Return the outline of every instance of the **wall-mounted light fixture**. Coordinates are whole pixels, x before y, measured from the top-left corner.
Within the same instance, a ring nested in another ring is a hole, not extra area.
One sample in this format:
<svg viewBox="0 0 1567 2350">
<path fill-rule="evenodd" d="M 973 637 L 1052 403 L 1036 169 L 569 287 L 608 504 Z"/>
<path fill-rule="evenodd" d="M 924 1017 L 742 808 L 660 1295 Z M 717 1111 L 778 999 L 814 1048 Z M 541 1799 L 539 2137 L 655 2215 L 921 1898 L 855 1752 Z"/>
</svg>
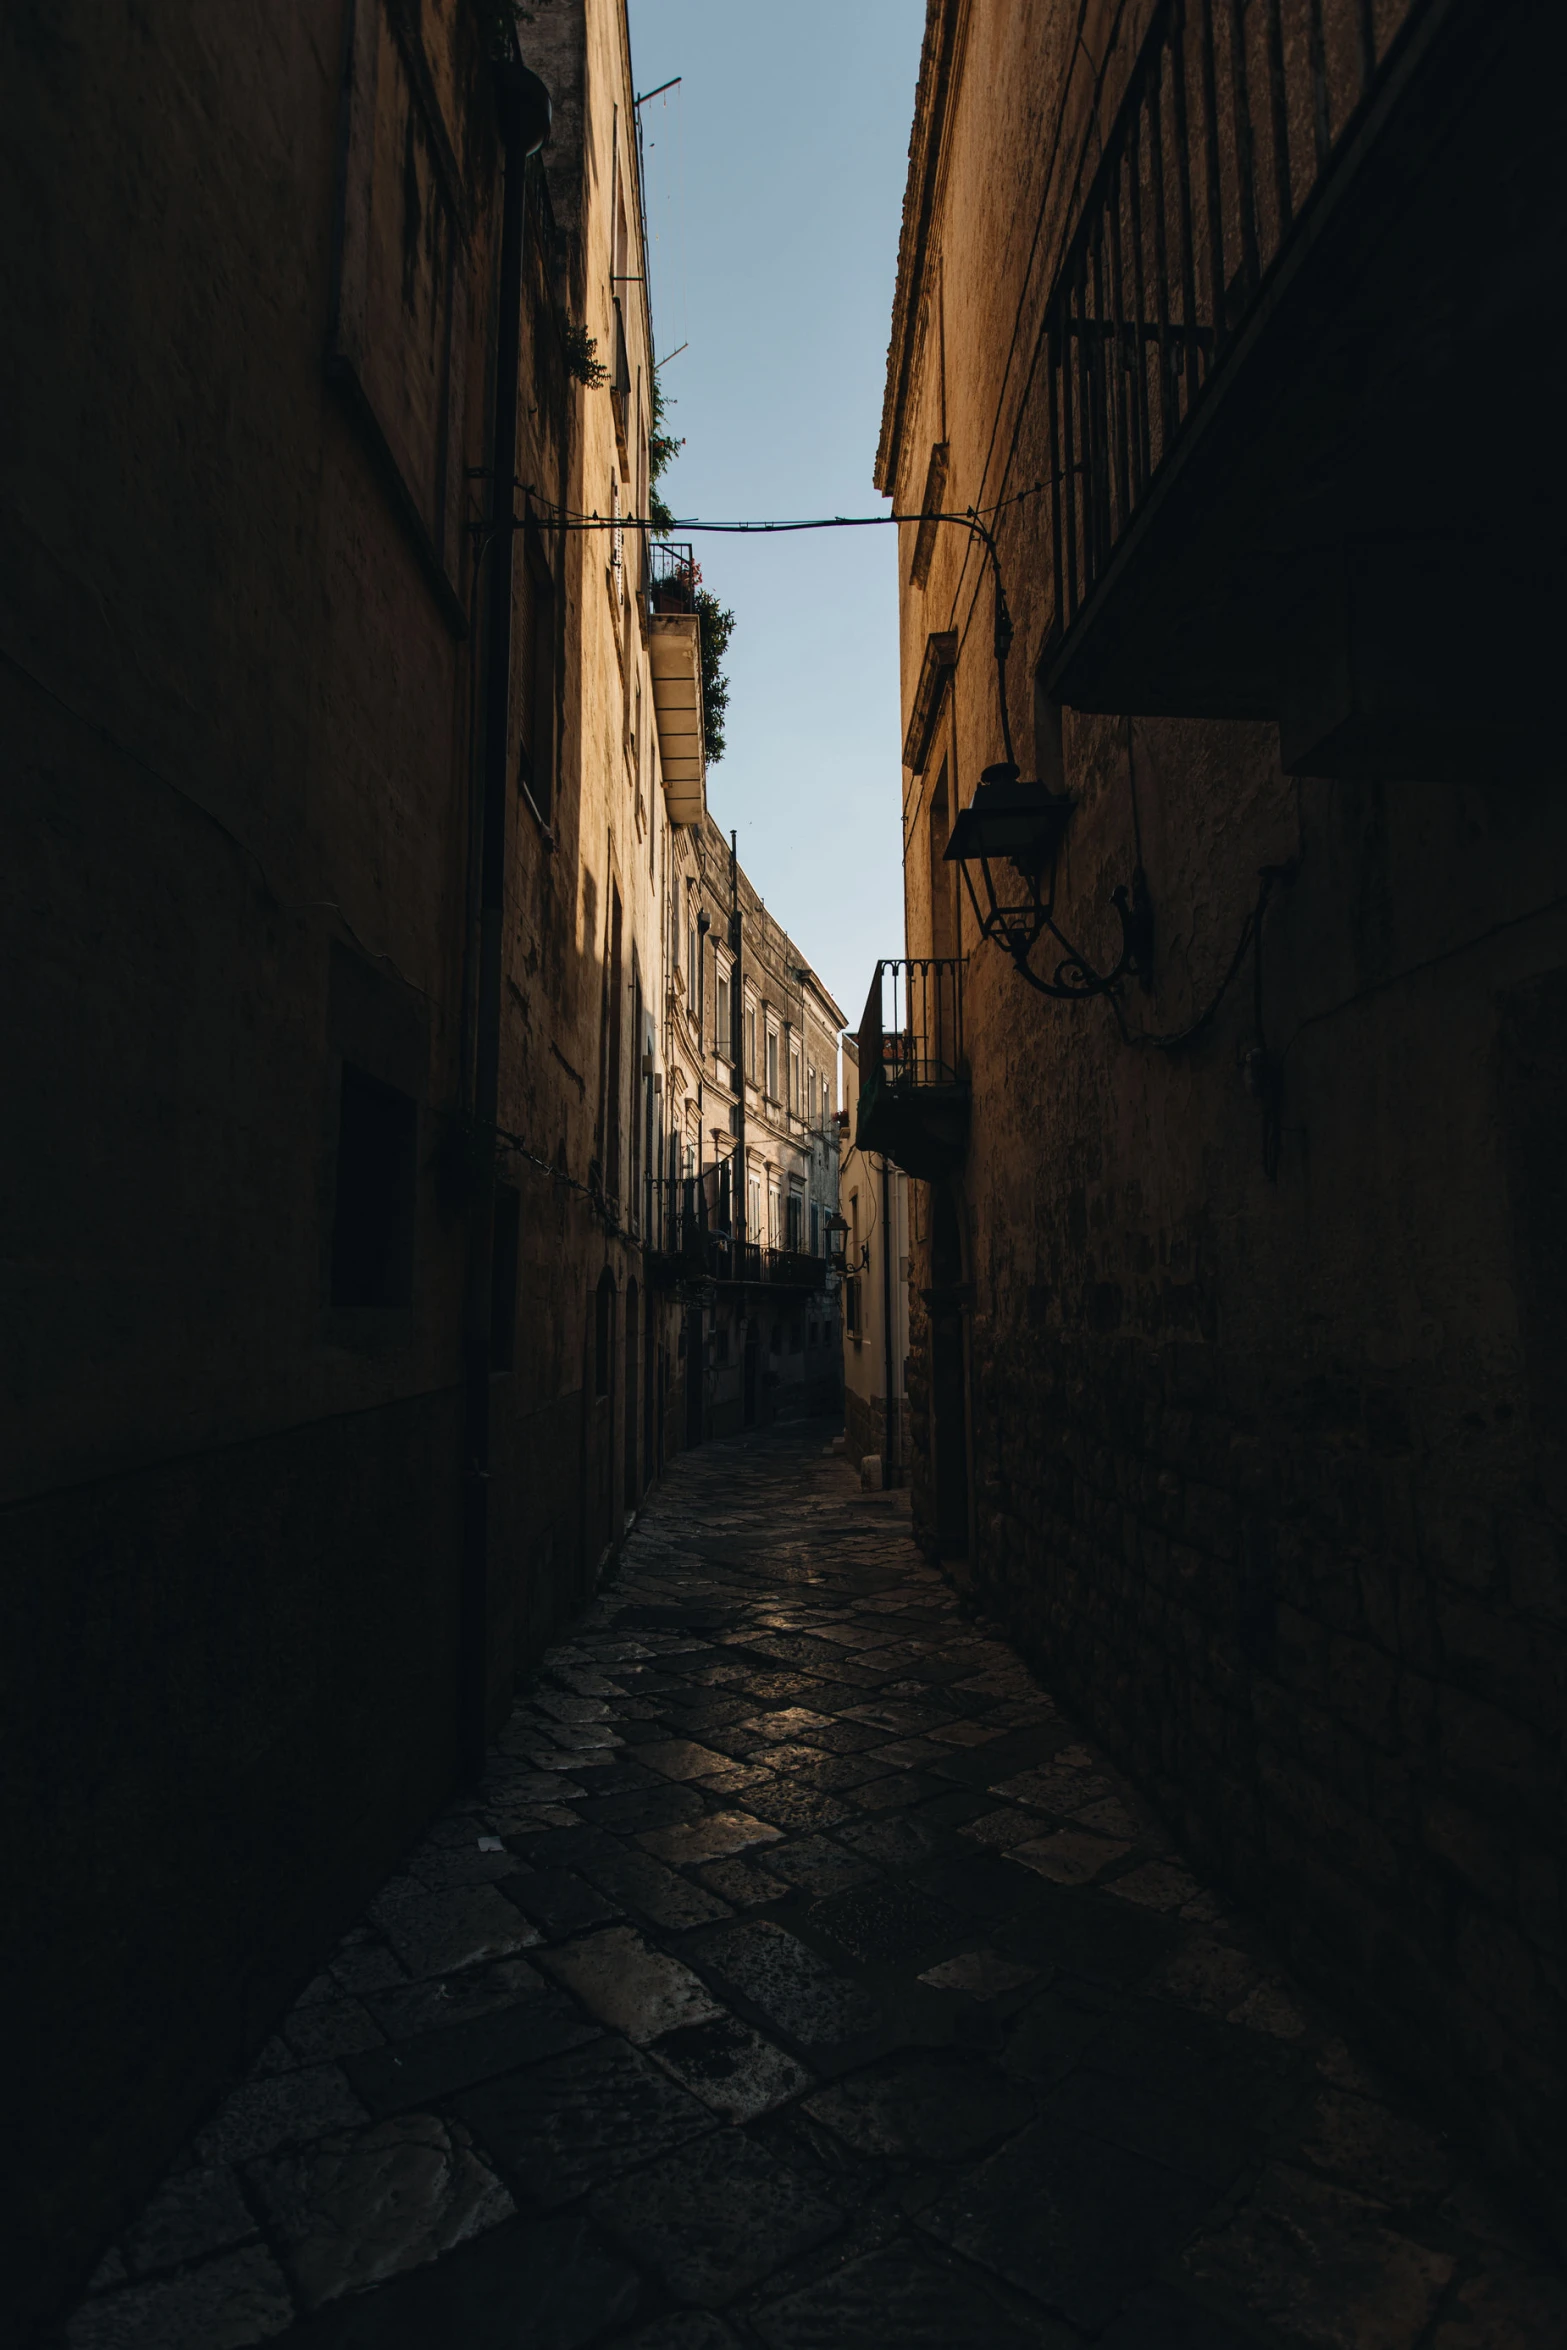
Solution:
<svg viewBox="0 0 1567 2350">
<path fill-rule="evenodd" d="M 1122 930 L 1119 956 L 1110 970 L 1099 973 L 1063 933 L 1055 918 L 1058 859 L 1074 804 L 1069 794 L 1021 778 L 1017 765 L 1009 760 L 986 768 L 969 806 L 958 814 L 944 855 L 961 869 L 982 938 L 1001 944 L 1028 983 L 1045 994 L 1072 1000 L 1110 992 L 1126 975 L 1146 973 L 1152 958 L 1152 911 L 1140 865 L 1130 887 L 1117 886 L 1112 898 Z M 1050 978 L 1042 978 L 1030 966 L 1029 957 L 1047 932 L 1064 951 Z"/>
<path fill-rule="evenodd" d="M 1128 974 L 1148 979 L 1153 964 L 1153 912 L 1141 863 L 1134 868 L 1131 884 L 1117 887 L 1111 895 L 1121 929 L 1120 951 L 1111 969 L 1100 973 L 1063 932 L 1055 917 L 1058 859 L 1075 803 L 1069 794 L 1023 778 L 1013 750 L 1007 691 L 1007 660 L 1013 637 L 994 534 L 972 509 L 963 518 L 987 550 L 992 570 L 995 602 L 994 643 L 1005 759 L 984 769 L 971 804 L 956 815 L 944 856 L 961 869 L 981 935 L 1004 947 L 1022 977 L 1039 992 L 1072 1001 L 1112 992 Z M 1063 951 L 1049 978 L 1031 969 L 1029 957 L 1047 933 Z"/>
</svg>

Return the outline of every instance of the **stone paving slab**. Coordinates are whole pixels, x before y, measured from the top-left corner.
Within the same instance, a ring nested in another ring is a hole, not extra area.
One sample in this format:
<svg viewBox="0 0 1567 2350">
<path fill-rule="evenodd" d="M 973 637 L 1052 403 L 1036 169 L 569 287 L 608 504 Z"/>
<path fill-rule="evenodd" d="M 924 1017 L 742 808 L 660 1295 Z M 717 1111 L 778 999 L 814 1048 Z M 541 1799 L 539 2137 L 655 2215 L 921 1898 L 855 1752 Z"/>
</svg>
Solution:
<svg viewBox="0 0 1567 2350">
<path fill-rule="evenodd" d="M 708 1446 L 676 1463 L 593 1606 L 525 1688 L 478 1785 L 455 1799 L 308 1983 L 254 2064 L 105 2258 L 54 2350 L 238 2350 L 262 2340 L 312 2350 L 1217 2350 L 1545 2350 L 1567 2341 L 1567 2280 L 1532 2228 L 1289 1978 L 1263 1934 L 1190 1870 L 1169 1834 L 993 1630 L 965 1618 L 940 1575 L 914 1551 L 892 1496 L 864 1496 L 813 1425 Z"/>
</svg>

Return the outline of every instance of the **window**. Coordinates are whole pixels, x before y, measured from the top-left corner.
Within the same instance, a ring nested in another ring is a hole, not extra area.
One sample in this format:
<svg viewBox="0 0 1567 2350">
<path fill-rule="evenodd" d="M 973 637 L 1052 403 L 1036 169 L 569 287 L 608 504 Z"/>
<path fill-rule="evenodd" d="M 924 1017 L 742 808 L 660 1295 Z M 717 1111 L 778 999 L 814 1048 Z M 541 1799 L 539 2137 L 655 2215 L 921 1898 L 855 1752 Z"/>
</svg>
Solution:
<svg viewBox="0 0 1567 2350">
<path fill-rule="evenodd" d="M 799 1190 L 792 1188 L 787 1203 L 786 1246 L 791 1252 L 798 1253 L 802 1251 L 803 1196 Z"/>
<path fill-rule="evenodd" d="M 768 1245 L 775 1249 L 781 1246 L 782 1207 L 780 1189 L 775 1181 L 770 1181 L 768 1197 Z"/>
<path fill-rule="evenodd" d="M 858 1345 L 862 1341 L 863 1334 L 860 1310 L 860 1282 L 857 1276 L 847 1278 L 844 1285 L 844 1318 L 846 1330 Z"/>
<path fill-rule="evenodd" d="M 754 1175 L 749 1180 L 747 1194 L 747 1239 L 753 1245 L 760 1245 L 762 1241 L 762 1196 L 760 1179 Z"/>
<path fill-rule="evenodd" d="M 408 1306 L 412 1299 L 417 1120 L 415 1100 L 345 1062 L 342 1070 L 331 1264 L 331 1301 L 334 1306 L 382 1308 Z"/>
<path fill-rule="evenodd" d="M 722 1058 L 729 1059 L 732 1053 L 730 980 L 728 974 L 720 968 L 717 978 L 715 994 L 715 1050 Z"/>
<path fill-rule="evenodd" d="M 365 72 L 376 101 L 349 109 L 333 261 L 338 291 L 327 333 L 326 373 L 347 395 L 347 411 L 399 491 L 392 509 L 438 574 L 442 607 L 449 621 L 462 614 L 466 514 L 463 436 L 466 252 L 462 194 L 448 179 L 439 104 L 430 105 L 397 30 L 395 12 L 381 8 L 360 18 L 366 48 L 355 52 L 355 73 Z M 401 299 L 382 299 L 384 269 L 401 278 Z"/>
<path fill-rule="evenodd" d="M 798 1114 L 801 1104 L 801 1067 L 799 1047 L 791 1037 L 788 1059 L 788 1080 L 789 1084 L 788 1107 L 792 1114 Z"/>
<path fill-rule="evenodd" d="M 754 1085 L 757 1077 L 757 1027 L 755 1003 L 748 1001 L 745 1007 L 744 1074 Z"/>
<path fill-rule="evenodd" d="M 770 1099 L 777 1100 L 779 1091 L 779 1032 L 770 1026 L 767 1032 L 766 1092 Z"/>
<path fill-rule="evenodd" d="M 821 1210 L 818 1203 L 813 1202 L 810 1209 L 810 1253 L 814 1258 L 821 1255 Z"/>
</svg>

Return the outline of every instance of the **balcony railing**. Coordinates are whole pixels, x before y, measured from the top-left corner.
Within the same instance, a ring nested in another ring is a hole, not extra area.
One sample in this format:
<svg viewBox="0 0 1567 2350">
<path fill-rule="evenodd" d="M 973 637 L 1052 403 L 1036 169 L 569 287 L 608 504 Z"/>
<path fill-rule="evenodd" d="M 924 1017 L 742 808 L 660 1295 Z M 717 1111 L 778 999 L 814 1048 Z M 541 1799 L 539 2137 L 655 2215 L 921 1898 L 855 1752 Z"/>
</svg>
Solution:
<svg viewBox="0 0 1567 2350">
<path fill-rule="evenodd" d="M 826 1258 L 798 1250 L 768 1247 L 739 1237 L 734 1228 L 732 1194 L 727 1160 L 697 1176 L 649 1181 L 648 1230 L 656 1274 L 670 1284 L 683 1281 L 760 1284 L 818 1291 L 826 1287 L 829 1268 Z"/>
<path fill-rule="evenodd" d="M 1065 635 L 1088 602 L 1239 329 L 1247 322 L 1275 260 L 1373 89 L 1399 31 L 1424 0 L 1161 0 L 1155 11 L 1056 281 L 1046 313 L 1048 431 L 1054 486 L 1055 633 Z"/>
<path fill-rule="evenodd" d="M 655 613 L 694 614 L 696 610 L 695 594 L 699 579 L 692 543 L 652 538 L 648 548 L 648 586 L 650 609 Z"/>
<path fill-rule="evenodd" d="M 878 962 L 859 1030 L 859 1095 L 855 1135 L 857 1148 L 885 1154 L 912 1175 L 934 1180 L 951 1172 L 962 1158 L 967 1143 L 969 1091 L 963 1032 L 964 961 L 960 958 L 914 958 Z"/>
</svg>

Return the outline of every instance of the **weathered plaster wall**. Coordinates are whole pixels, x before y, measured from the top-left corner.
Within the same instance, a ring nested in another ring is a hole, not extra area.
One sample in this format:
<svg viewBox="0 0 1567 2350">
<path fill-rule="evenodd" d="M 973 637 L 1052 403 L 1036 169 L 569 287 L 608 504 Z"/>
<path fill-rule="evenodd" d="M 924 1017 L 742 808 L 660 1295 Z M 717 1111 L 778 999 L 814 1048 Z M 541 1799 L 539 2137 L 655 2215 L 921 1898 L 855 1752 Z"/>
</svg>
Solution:
<svg viewBox="0 0 1567 2350">
<path fill-rule="evenodd" d="M 1250 964 L 1201 1039 L 1171 1055 L 1122 1040 L 1110 1010 L 1037 999 L 964 917 L 974 1136 L 955 1194 L 962 1234 L 971 1509 L 967 1579 L 1158 1800 L 1187 1843 L 1270 1916 L 1300 1964 L 1361 2010 L 1394 2060 L 1425 2076 L 1561 2222 L 1563 2046 L 1562 1705 L 1567 1636 L 1560 1500 L 1561 1231 L 1567 1115 L 1558 1021 L 1567 970 L 1567 829 L 1553 785 L 1527 772 L 1490 785 L 1349 785 L 1283 777 L 1271 728 L 1066 716 L 1064 777 L 1078 804 L 1063 865 L 1063 926 L 1104 960 L 1116 941 L 1107 897 L 1135 860 L 1130 761 L 1159 933 L 1155 989 L 1123 998 L 1129 1030 L 1177 1031 L 1211 998 L 1268 864 L 1299 860 L 1264 925 L 1261 1021 L 1282 1070 L 1276 1176 L 1264 1170 L 1264 1117 L 1242 1065 L 1258 1038 Z M 917 508 L 933 443 L 950 445 L 948 507 L 992 502 L 1042 477 L 1042 433 L 1020 389 L 1071 202 L 1068 164 L 1044 190 L 1060 119 L 1067 158 L 1084 116 L 1081 86 L 1062 109 L 1074 11 L 975 4 L 961 16 L 967 39 L 922 287 L 925 315 L 891 489 Z M 956 685 L 925 775 L 904 774 L 909 951 L 929 951 L 936 933 L 927 827 L 942 760 L 956 807 L 1000 748 L 987 589 L 959 530 L 940 532 L 926 587 L 909 579 L 915 533 L 903 531 L 905 709 L 932 629 L 963 633 Z M 1050 613 L 1045 502 L 1023 501 L 999 525 L 1014 618 L 1013 708 L 1025 759 L 1034 758 L 1028 680 Z M 916 1209 L 911 1406 L 918 1436 L 915 1517 L 934 1539 L 929 1368 L 932 1198 Z"/>
<path fill-rule="evenodd" d="M 67 2292 L 451 1783 L 458 1764 L 464 1306 L 471 1236 L 475 721 L 484 667 L 471 556 L 493 397 L 500 152 L 478 8 L 374 1 L 272 12 L 93 10 L 22 3 L 0 30 L 7 455 L 0 491 L 0 735 L 5 767 L 6 1090 L 17 1144 L 5 1159 L 5 1839 L 24 1864 L 8 1944 L 13 2012 L 29 2019 L 6 2311 L 21 2325 Z M 503 1163 L 519 1195 L 519 1280 L 511 1366 L 494 1372 L 486 1643 L 488 1710 L 585 1595 L 655 1457 L 625 1454 L 626 1391 L 589 1393 L 593 1287 L 610 1263 L 621 1314 L 638 1238 L 602 1173 L 607 905 L 620 886 L 627 1002 L 635 953 L 654 995 L 666 846 L 648 728 L 634 752 L 635 600 L 610 608 L 603 540 L 554 543 L 557 788 L 549 837 L 518 796 L 510 809 L 500 1123 L 583 1188 Z M 575 503 L 616 447 L 608 396 L 567 382 L 558 319 L 606 333 L 611 148 L 630 117 L 629 63 L 620 0 L 536 0 L 533 28 L 562 87 L 549 168 L 561 235 L 546 239 L 534 204 L 525 263 L 519 473 L 548 501 Z M 344 1059 L 417 1101 L 412 1303 L 334 1308 L 330 1264 Z M 422 55 L 416 222 L 402 166 L 370 196 L 343 160 L 345 69 L 401 106 Z M 426 370 L 431 292 L 447 283 L 429 156 L 444 136 L 461 190 L 456 367 L 444 408 Z M 343 372 L 328 380 L 350 280 L 364 300 L 360 371 L 407 463 L 402 483 Z M 631 317 L 642 387 L 631 458 L 646 427 L 646 319 Z M 632 1115 L 630 1010 L 625 1011 L 621 1133 Z M 409 482 L 430 504 L 425 544 L 408 523 Z M 526 652 L 514 631 L 514 715 Z"/>
</svg>

